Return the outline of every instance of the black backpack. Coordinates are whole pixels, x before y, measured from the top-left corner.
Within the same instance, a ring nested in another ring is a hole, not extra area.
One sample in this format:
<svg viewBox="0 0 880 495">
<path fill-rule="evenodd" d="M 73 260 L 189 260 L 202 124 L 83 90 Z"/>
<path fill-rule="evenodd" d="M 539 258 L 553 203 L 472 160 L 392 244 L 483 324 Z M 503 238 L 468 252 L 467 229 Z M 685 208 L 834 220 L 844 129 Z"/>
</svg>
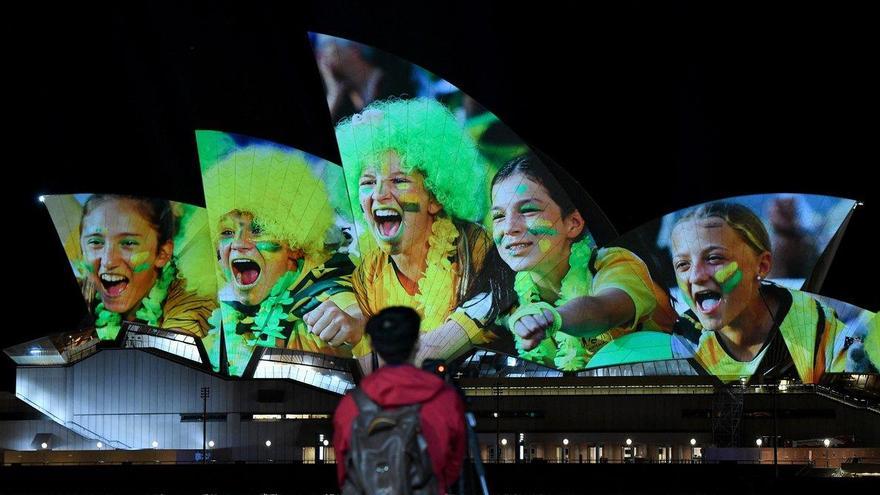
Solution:
<svg viewBox="0 0 880 495">
<path fill-rule="evenodd" d="M 372 495 L 396 495 L 400 494 L 427 495 L 438 494 L 438 485 L 427 450 L 427 443 L 421 434 L 420 419 L 420 404 L 409 405 L 394 409 L 383 409 L 358 388 L 352 394 L 360 413 L 352 424 L 350 444 L 345 460 L 346 466 L 346 477 L 342 490 L 343 495 L 367 494 Z"/>
</svg>

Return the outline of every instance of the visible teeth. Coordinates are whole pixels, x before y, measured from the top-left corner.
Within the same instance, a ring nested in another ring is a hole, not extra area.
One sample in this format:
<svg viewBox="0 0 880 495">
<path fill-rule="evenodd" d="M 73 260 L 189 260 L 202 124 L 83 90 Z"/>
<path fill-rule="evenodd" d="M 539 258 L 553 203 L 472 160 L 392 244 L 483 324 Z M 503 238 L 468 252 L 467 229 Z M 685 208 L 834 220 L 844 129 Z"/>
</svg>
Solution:
<svg viewBox="0 0 880 495">
<path fill-rule="evenodd" d="M 249 263 L 253 263 L 253 261 L 248 259 L 235 259 L 231 262 L 234 264 Z"/>
<path fill-rule="evenodd" d="M 711 309 L 717 304 L 718 300 L 714 298 L 710 297 L 709 298 L 703 299 L 700 304 L 702 309 L 705 311 L 709 311 Z"/>
<path fill-rule="evenodd" d="M 376 217 L 399 217 L 400 215 L 396 212 L 392 210 L 382 209 L 384 210 L 378 210 L 374 213 Z"/>
<path fill-rule="evenodd" d="M 101 280 L 107 282 L 120 282 L 126 280 L 126 277 L 116 274 L 101 274 Z"/>
</svg>

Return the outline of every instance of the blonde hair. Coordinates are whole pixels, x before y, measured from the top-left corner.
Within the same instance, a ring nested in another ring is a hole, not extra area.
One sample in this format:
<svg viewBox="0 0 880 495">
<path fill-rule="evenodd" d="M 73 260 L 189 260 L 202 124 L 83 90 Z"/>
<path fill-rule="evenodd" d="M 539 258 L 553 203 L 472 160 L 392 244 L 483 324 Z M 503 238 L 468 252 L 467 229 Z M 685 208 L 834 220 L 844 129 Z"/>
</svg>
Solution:
<svg viewBox="0 0 880 495">
<path fill-rule="evenodd" d="M 717 218 L 723 219 L 756 254 L 772 251 L 769 233 L 760 218 L 749 208 L 740 204 L 720 201 L 701 205 L 689 211 L 675 222 L 675 226 L 690 220 Z"/>
<path fill-rule="evenodd" d="M 334 211 L 324 184 L 313 172 L 302 153 L 283 150 L 272 146 L 250 146 L 230 153 L 202 173 L 206 203 L 209 211 L 212 240 L 216 245 L 219 240 L 219 222 L 230 213 L 249 213 L 270 238 L 280 241 L 286 241 L 291 249 L 302 249 L 308 259 L 316 260 L 326 256 L 324 245 L 326 236 L 333 223 Z"/>
</svg>

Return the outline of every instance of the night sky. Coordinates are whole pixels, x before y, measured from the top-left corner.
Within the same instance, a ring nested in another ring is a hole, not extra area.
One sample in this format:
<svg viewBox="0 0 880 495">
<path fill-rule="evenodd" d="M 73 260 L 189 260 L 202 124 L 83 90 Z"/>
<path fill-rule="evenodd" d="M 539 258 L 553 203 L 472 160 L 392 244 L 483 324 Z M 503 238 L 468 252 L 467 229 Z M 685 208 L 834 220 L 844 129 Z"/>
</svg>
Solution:
<svg viewBox="0 0 880 495">
<path fill-rule="evenodd" d="M 762 192 L 805 192 L 847 197 L 866 202 L 854 215 L 821 293 L 876 311 L 880 305 L 875 232 L 880 224 L 880 197 L 874 173 L 878 164 L 876 51 L 876 36 L 867 13 L 835 6 L 777 6 L 728 4 L 724 7 L 648 2 L 517 6 L 434 2 L 416 9 L 413 2 L 387 2 L 381 6 L 323 0 L 297 5 L 241 2 L 238 6 L 157 4 L 129 7 L 30 3 L 26 10 L 8 13 L 5 46 L 5 186 L 10 192 L 6 254 L 6 318 L 0 345 L 4 347 L 46 334 L 77 328 L 86 312 L 48 213 L 36 198 L 41 193 L 108 192 L 154 195 L 203 206 L 193 129 L 202 128 L 226 130 L 281 142 L 338 162 L 331 123 L 306 33 L 317 30 L 374 45 L 425 67 L 457 85 L 497 115 L 525 139 L 575 175 L 621 233 L 668 212 L 711 199 Z M 12 361 L 0 355 L 0 389 L 13 389 Z"/>
</svg>

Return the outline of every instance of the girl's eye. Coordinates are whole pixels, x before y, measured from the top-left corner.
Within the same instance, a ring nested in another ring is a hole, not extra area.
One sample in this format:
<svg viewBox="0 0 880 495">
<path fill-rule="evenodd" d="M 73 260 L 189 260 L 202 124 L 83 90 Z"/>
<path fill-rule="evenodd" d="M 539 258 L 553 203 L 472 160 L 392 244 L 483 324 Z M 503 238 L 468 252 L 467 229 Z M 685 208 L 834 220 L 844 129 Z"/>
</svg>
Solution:
<svg viewBox="0 0 880 495">
<path fill-rule="evenodd" d="M 496 215 L 492 215 L 492 219 L 495 223 L 496 222 L 504 218 L 504 215 L 502 214 L 494 214 Z"/>
<path fill-rule="evenodd" d="M 234 231 L 231 229 L 225 229 L 221 231 L 220 235 L 223 237 L 230 237 L 234 236 Z"/>
<path fill-rule="evenodd" d="M 404 183 L 408 183 L 411 181 L 410 180 L 404 177 L 395 177 L 392 181 L 393 183 L 398 184 Z"/>
<path fill-rule="evenodd" d="M 676 270 L 681 271 L 687 270 L 690 266 L 688 262 L 680 261 L 682 262 L 677 262 L 675 265 Z"/>
<path fill-rule="evenodd" d="M 520 208 L 520 213 L 525 214 L 537 212 L 541 212 L 541 209 L 534 205 L 525 205 Z"/>
<path fill-rule="evenodd" d="M 94 247 L 99 247 L 104 245 L 104 239 L 93 238 L 88 240 L 87 241 L 87 245 Z"/>
<path fill-rule="evenodd" d="M 361 179 L 360 183 L 358 184 L 361 186 L 368 186 L 375 185 L 375 180 L 373 179 Z"/>
<path fill-rule="evenodd" d="M 718 255 L 712 255 L 708 257 L 708 261 L 713 263 L 717 263 L 725 261 L 723 257 Z"/>
<path fill-rule="evenodd" d="M 121 245 L 125 247 L 129 247 L 138 246 L 139 242 L 135 240 L 127 239 L 121 241 Z"/>
</svg>

